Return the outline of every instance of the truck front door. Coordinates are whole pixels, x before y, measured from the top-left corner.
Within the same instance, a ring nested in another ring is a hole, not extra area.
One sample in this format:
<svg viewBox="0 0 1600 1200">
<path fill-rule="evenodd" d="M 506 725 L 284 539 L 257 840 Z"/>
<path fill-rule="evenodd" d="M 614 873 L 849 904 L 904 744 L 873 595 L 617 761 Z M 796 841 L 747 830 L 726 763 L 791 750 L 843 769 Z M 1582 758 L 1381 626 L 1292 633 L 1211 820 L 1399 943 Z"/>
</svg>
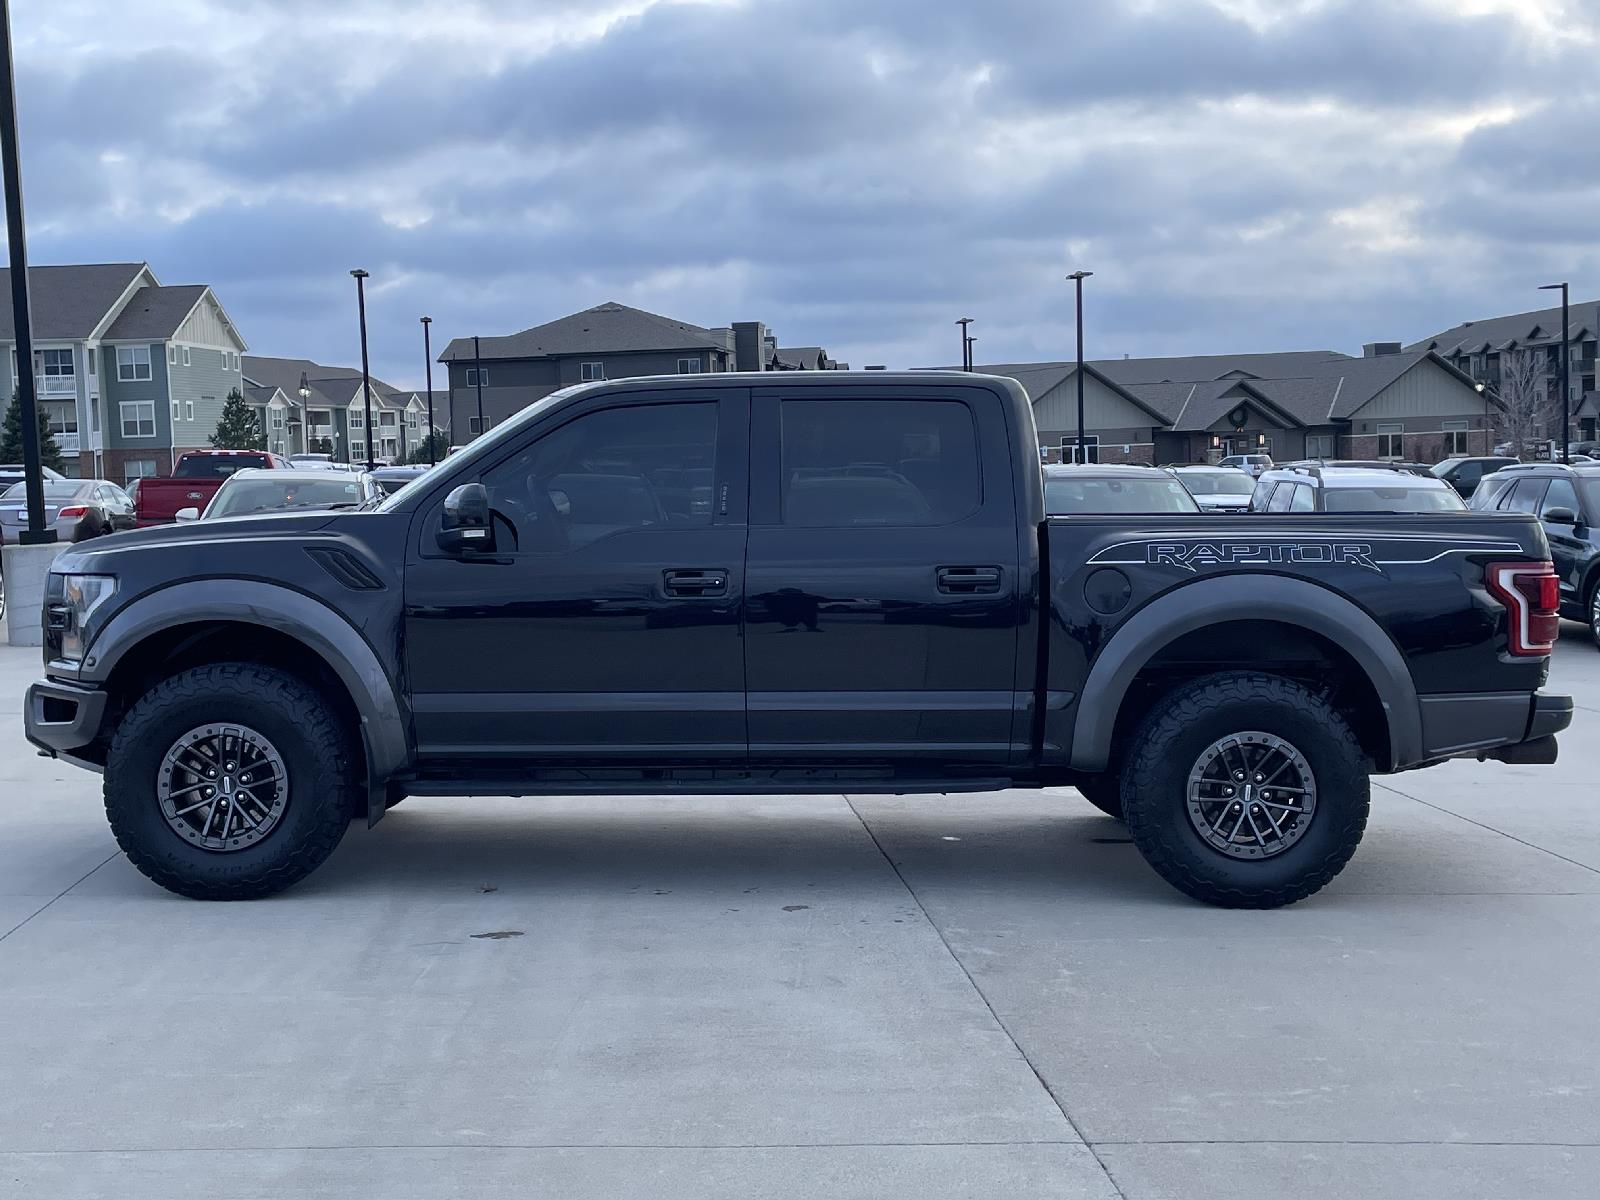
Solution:
<svg viewBox="0 0 1600 1200">
<path fill-rule="evenodd" d="M 1017 638 L 1023 612 L 1017 529 L 1016 501 L 1004 415 L 997 396 L 981 389 L 872 387 L 855 395 L 842 383 L 837 389 L 800 386 L 756 390 L 752 404 L 751 525 L 747 563 L 746 664 L 751 762 L 940 760 L 948 763 L 1003 764 L 1012 751 L 1016 682 Z"/>
<path fill-rule="evenodd" d="M 521 440 L 511 442 L 475 476 L 487 489 L 497 544 L 492 553 L 448 555 L 437 546 L 443 496 L 432 497 L 417 523 L 406 579 L 406 650 L 419 755 L 424 759 L 487 758 L 582 766 L 679 762 L 743 763 L 746 753 L 741 615 L 744 579 L 748 393 L 742 389 L 672 390 L 653 393 L 631 391 L 582 403 Z"/>
</svg>

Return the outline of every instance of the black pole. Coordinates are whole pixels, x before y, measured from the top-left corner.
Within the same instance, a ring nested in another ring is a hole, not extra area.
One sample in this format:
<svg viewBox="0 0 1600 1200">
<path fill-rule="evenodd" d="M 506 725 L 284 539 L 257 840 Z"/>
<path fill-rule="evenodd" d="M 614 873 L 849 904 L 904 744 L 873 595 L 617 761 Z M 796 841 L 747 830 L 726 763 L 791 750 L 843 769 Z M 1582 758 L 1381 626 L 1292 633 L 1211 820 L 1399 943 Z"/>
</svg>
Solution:
<svg viewBox="0 0 1600 1200">
<path fill-rule="evenodd" d="M 483 371 L 481 363 L 481 355 L 478 335 L 473 336 L 478 419 L 479 423 L 478 435 L 482 435 L 485 430 L 483 405 L 482 382 Z"/>
<path fill-rule="evenodd" d="M 32 343 L 31 316 L 24 215 L 21 185 L 9 0 L 0 0 L 0 154 L 8 235 L 14 330 L 18 369 L 18 395 L 21 408 L 24 478 L 28 528 L 18 534 L 19 545 L 50 544 L 57 540 L 54 528 L 45 526 L 36 385 Z"/>
<path fill-rule="evenodd" d="M 971 345 L 972 339 L 968 337 L 968 326 L 973 322 L 973 318 L 962 317 L 955 322 L 961 328 L 962 358 L 962 370 L 968 372 L 972 371 Z"/>
<path fill-rule="evenodd" d="M 974 346 L 977 339 L 975 335 L 968 335 L 964 340 L 966 355 L 966 369 L 970 372 L 975 369 L 975 356 L 972 347 Z"/>
<path fill-rule="evenodd" d="M 431 377 L 431 350 L 430 329 L 432 318 L 424 315 L 421 319 L 424 333 L 425 349 L 425 363 L 427 386 L 427 417 L 428 423 L 427 440 L 430 456 L 430 466 L 436 465 L 436 449 L 434 441 L 434 430 L 433 387 Z"/>
<path fill-rule="evenodd" d="M 1093 273 L 1080 270 L 1068 276 L 1076 284 L 1076 390 L 1077 412 L 1077 461 L 1081 464 L 1086 462 L 1084 358 L 1083 306 L 1083 280 Z"/>
<path fill-rule="evenodd" d="M 1560 290 L 1562 295 L 1562 335 L 1560 349 L 1560 367 L 1562 424 L 1560 434 L 1561 462 L 1570 464 L 1570 452 L 1568 448 L 1570 416 L 1570 343 L 1569 312 L 1569 285 L 1567 281 L 1555 284 L 1541 285 L 1539 290 Z"/>
<path fill-rule="evenodd" d="M 359 267 L 351 272 L 358 285 L 358 306 L 362 369 L 365 432 L 366 466 L 369 471 L 374 468 L 373 451 L 374 430 L 372 422 L 368 345 L 364 301 L 364 281 L 370 274 Z"/>
</svg>

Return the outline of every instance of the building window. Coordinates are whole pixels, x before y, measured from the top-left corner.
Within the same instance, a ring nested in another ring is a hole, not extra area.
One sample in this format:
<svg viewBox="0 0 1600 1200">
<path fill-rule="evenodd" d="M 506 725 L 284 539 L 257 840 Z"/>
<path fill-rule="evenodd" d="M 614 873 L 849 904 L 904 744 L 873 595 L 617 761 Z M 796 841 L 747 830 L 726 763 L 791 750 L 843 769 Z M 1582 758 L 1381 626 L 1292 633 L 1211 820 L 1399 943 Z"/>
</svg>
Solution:
<svg viewBox="0 0 1600 1200">
<path fill-rule="evenodd" d="M 270 423 L 273 430 L 282 431 L 285 427 L 285 415 L 284 410 L 277 408 L 270 409 Z"/>
<path fill-rule="evenodd" d="M 69 349 L 47 349 L 34 352 L 37 390 L 41 396 L 62 395 L 74 395 L 76 391 L 73 351 Z"/>
<path fill-rule="evenodd" d="M 187 400 L 184 402 L 185 414 L 185 419 L 191 422 L 195 420 L 195 405 L 193 400 Z M 202 399 L 208 403 L 214 403 L 214 397 L 203 397 Z"/>
<path fill-rule="evenodd" d="M 1465 456 L 1468 452 L 1467 445 L 1469 422 L 1465 419 L 1447 420 L 1441 423 L 1445 437 L 1445 452 L 1447 457 Z"/>
<path fill-rule="evenodd" d="M 383 411 L 379 413 L 379 421 L 380 427 L 393 427 L 397 425 L 397 414 L 391 411 Z"/>
<path fill-rule="evenodd" d="M 92 349 L 86 349 L 86 356 L 88 373 L 91 378 L 97 376 L 97 352 Z"/>
<path fill-rule="evenodd" d="M 139 479 L 149 477 L 153 477 L 157 474 L 156 462 L 152 459 L 138 459 L 136 460 L 125 460 L 123 466 L 125 484 L 130 484 Z"/>
<path fill-rule="evenodd" d="M 351 441 L 350 446 L 352 461 L 364 458 L 366 453 L 366 445 L 364 441 Z"/>
<path fill-rule="evenodd" d="M 466 372 L 466 386 L 472 387 L 489 385 L 489 368 L 468 368 Z"/>
<path fill-rule="evenodd" d="M 492 422 L 488 419 L 479 417 L 474 415 L 469 417 L 469 432 L 473 434 L 479 434 L 485 431 Z"/>
<path fill-rule="evenodd" d="M 169 346 L 168 361 L 170 366 L 174 366 L 178 365 L 179 359 L 179 350 L 177 345 Z"/>
<path fill-rule="evenodd" d="M 407 412 L 407 426 L 409 430 L 416 431 L 419 427 L 418 414 L 414 412 Z"/>
<path fill-rule="evenodd" d="M 171 419 L 175 422 L 180 419 L 180 401 L 175 398 L 171 400 Z"/>
<path fill-rule="evenodd" d="M 155 405 L 153 401 L 124 402 L 119 405 L 122 437 L 127 438 L 144 438 L 156 436 Z"/>
<path fill-rule="evenodd" d="M 604 362 L 581 362 L 580 367 L 580 381 L 597 381 L 605 379 Z"/>
<path fill-rule="evenodd" d="M 359 429 L 364 429 L 364 414 L 360 411 L 352 411 L 349 415 L 349 426 L 352 430 Z"/>
<path fill-rule="evenodd" d="M 702 359 L 697 358 L 679 358 L 677 368 L 679 374 L 701 373 L 703 369 Z"/>
<path fill-rule="evenodd" d="M 1403 457 L 1403 425 L 1398 423 L 1388 424 L 1379 423 L 1376 428 L 1378 457 L 1384 459 L 1399 459 Z"/>
<path fill-rule="evenodd" d="M 188 368 L 191 364 L 191 352 L 188 346 L 181 347 L 182 357 L 182 365 Z"/>
<path fill-rule="evenodd" d="M 71 404 L 47 404 L 45 410 L 50 430 L 53 436 L 76 435 L 78 431 L 76 406 Z"/>
<path fill-rule="evenodd" d="M 1306 457 L 1311 458 L 1332 458 L 1336 456 L 1335 441 L 1335 435 L 1329 434 L 1308 435 L 1306 439 Z"/>
<path fill-rule="evenodd" d="M 1079 462 L 1077 437 L 1068 436 L 1061 439 L 1061 462 L 1068 463 Z M 1086 435 L 1083 440 L 1085 444 L 1083 462 L 1090 463 L 1098 463 L 1099 435 Z"/>
<path fill-rule="evenodd" d="M 116 349 L 118 376 L 119 381 L 127 382 L 148 381 L 152 379 L 150 346 L 120 346 Z"/>
</svg>

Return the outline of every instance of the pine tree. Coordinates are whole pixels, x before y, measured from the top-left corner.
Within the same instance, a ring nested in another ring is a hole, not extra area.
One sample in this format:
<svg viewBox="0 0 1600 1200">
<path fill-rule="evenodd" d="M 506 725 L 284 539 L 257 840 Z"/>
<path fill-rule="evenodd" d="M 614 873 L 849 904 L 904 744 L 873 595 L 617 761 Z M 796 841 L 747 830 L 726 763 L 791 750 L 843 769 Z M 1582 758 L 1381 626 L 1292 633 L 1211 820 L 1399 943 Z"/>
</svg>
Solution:
<svg viewBox="0 0 1600 1200">
<path fill-rule="evenodd" d="M 19 464 L 23 462 L 22 434 L 22 407 L 19 395 L 14 392 L 0 431 L 0 462 Z M 64 471 L 64 465 L 62 453 L 51 432 L 48 417 L 43 404 L 35 402 L 39 432 L 40 456 L 42 465 L 57 471 Z"/>
<path fill-rule="evenodd" d="M 209 438 L 210 445 L 218 449 L 241 450 L 264 450 L 266 446 L 265 436 L 256 412 L 246 404 L 240 390 L 235 388 L 227 395 L 217 429 Z"/>
</svg>

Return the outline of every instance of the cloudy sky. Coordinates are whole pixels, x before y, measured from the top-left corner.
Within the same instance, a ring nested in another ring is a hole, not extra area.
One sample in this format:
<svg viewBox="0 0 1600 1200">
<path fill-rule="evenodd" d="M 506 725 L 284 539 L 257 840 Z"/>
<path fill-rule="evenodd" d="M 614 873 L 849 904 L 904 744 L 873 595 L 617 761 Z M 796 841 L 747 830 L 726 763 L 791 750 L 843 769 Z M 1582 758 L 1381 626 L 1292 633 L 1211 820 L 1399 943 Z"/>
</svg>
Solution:
<svg viewBox="0 0 1600 1200">
<path fill-rule="evenodd" d="M 764 319 L 786 344 L 819 344 L 852 364 L 925 365 L 957 359 L 955 317 L 974 316 L 980 362 L 1071 356 L 1071 268 L 1093 269 L 1086 320 L 1091 356 L 1358 346 L 1375 338 L 1413 339 L 1466 318 L 1539 306 L 1535 284 L 1569 276 L 1583 299 L 1600 294 L 1600 5 L 1593 0 L 346 0 L 17 0 L 13 3 L 31 256 L 35 263 L 148 259 L 164 283 L 210 282 L 256 352 L 358 363 L 351 266 L 367 267 L 374 371 L 402 385 L 422 381 L 419 314 L 432 314 L 439 336 L 508 333 L 611 298 L 708 326 Z"/>
</svg>

